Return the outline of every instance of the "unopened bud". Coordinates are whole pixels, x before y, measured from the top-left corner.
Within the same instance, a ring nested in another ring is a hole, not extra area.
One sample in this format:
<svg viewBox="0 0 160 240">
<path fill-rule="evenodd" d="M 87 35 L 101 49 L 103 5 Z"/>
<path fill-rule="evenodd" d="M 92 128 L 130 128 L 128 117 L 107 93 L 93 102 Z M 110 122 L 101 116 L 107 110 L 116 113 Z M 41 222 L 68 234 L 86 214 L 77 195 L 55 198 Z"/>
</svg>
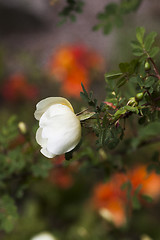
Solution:
<svg viewBox="0 0 160 240">
<path fill-rule="evenodd" d="M 145 70 L 147 71 L 151 69 L 150 63 L 147 61 L 145 63 Z"/>
<path fill-rule="evenodd" d="M 137 93 L 135 98 L 137 102 L 141 101 L 143 99 L 144 93 L 142 92 L 138 93 Z"/>
<path fill-rule="evenodd" d="M 128 106 L 137 106 L 138 104 L 138 103 L 135 98 L 136 97 L 131 97 L 127 103 Z"/>
<path fill-rule="evenodd" d="M 25 123 L 23 122 L 19 122 L 18 125 L 18 127 L 20 131 L 22 134 L 26 134 L 27 132 L 27 127 Z"/>
</svg>

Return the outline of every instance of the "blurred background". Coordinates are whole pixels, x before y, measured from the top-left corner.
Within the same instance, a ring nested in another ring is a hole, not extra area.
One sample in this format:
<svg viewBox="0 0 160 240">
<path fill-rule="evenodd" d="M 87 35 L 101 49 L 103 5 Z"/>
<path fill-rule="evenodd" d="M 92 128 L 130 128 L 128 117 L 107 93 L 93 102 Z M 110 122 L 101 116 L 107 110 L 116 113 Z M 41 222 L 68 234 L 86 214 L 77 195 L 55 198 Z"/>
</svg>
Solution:
<svg viewBox="0 0 160 240">
<path fill-rule="evenodd" d="M 63 96 L 70 100 L 76 112 L 80 112 L 85 104 L 80 97 L 81 81 L 87 90 L 93 90 L 96 97 L 99 101 L 105 101 L 105 88 L 104 73 L 117 69 L 119 62 L 131 61 L 132 57 L 130 41 L 135 39 L 135 30 L 137 26 L 144 26 L 148 32 L 153 31 L 158 32 L 157 45 L 160 46 L 160 2 L 156 0 L 143 0 L 136 11 L 124 16 L 124 25 L 120 28 L 114 28 L 110 34 L 104 35 L 102 31 L 92 31 L 93 26 L 98 23 L 97 16 L 109 2 L 121 2 L 117 1 L 101 0 L 85 1 L 82 13 L 76 14 L 76 21 L 68 19 L 62 24 L 62 18 L 59 14 L 67 4 L 65 0 L 0 0 L 0 116 L 2 126 L 13 115 L 17 115 L 19 122 L 24 121 L 29 128 L 34 128 L 33 134 L 38 125 L 33 116 L 36 104 L 39 100 L 51 96 Z M 140 211 L 134 213 L 130 224 L 124 226 L 128 217 L 124 209 L 125 203 L 125 197 L 122 192 L 115 192 L 116 186 L 113 182 L 127 181 L 125 175 L 114 175 L 109 182 L 104 184 L 106 177 L 104 170 L 93 167 L 87 168 L 84 163 L 74 161 L 70 164 L 63 166 L 64 156 L 53 159 L 54 167 L 47 178 L 43 180 L 33 181 L 23 197 L 17 200 L 20 217 L 11 233 L 0 232 L 0 240 L 30 240 L 35 236 L 45 232 L 52 235 L 40 237 L 34 240 L 48 240 L 52 239 L 75 240 L 83 239 L 90 240 L 113 240 L 117 239 L 130 240 L 156 240 L 160 239 L 159 222 L 159 212 L 155 209 L 159 209 L 158 199 L 160 192 L 160 177 L 153 173 L 145 183 L 146 188 L 143 193 L 157 199 L 151 207 L 145 204 Z M 133 172 L 128 174 L 136 188 L 147 176 L 145 165 L 136 166 Z M 139 156 L 147 157 L 147 152 L 140 151 Z M 134 171 L 138 172 L 140 178 L 134 177 Z M 149 189 L 155 184 L 155 192 Z M 91 149 L 87 149 L 89 155 L 93 154 Z M 105 158 L 102 150 L 99 157 Z M 18 139 L 18 144 L 24 140 Z"/>
</svg>

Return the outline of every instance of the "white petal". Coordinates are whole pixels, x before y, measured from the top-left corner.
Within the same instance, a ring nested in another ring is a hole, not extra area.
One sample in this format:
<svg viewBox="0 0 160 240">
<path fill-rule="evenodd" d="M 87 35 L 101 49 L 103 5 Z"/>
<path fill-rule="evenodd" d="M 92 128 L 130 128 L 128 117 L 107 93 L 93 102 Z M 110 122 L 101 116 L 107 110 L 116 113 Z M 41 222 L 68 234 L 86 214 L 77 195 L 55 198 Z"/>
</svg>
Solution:
<svg viewBox="0 0 160 240">
<path fill-rule="evenodd" d="M 74 111 L 71 104 L 70 103 L 67 99 L 60 97 L 48 97 L 48 98 L 41 100 L 36 106 L 36 110 L 34 114 L 35 118 L 38 120 L 40 119 L 42 115 L 51 105 L 58 104 L 66 105 L 67 106 L 74 112 Z"/>
<path fill-rule="evenodd" d="M 48 138 L 47 145 L 47 150 L 57 155 L 59 155 L 69 151 L 73 149 L 79 143 L 81 136 L 81 127 L 80 122 L 76 115 L 66 106 L 57 104 L 50 107 L 42 116 L 40 120 L 40 126 L 43 127 L 42 133 L 42 137 L 44 138 Z"/>
<path fill-rule="evenodd" d="M 40 151 L 44 156 L 48 158 L 52 158 L 56 156 L 57 155 L 50 152 L 45 148 L 42 148 Z"/>
<path fill-rule="evenodd" d="M 41 147 L 46 148 L 47 144 L 47 138 L 42 138 L 42 128 L 38 128 L 37 132 L 36 133 L 36 140 L 37 142 Z"/>
<path fill-rule="evenodd" d="M 61 121 L 59 122 L 58 118 L 63 119 L 64 119 L 65 115 L 67 115 L 69 113 L 73 113 L 75 115 L 70 109 L 68 106 L 60 104 L 56 104 L 51 106 L 47 109 L 47 110 L 42 116 L 40 119 L 39 123 L 40 127 L 51 126 L 53 126 L 55 124 L 59 125 L 61 128 Z M 54 119 L 56 116 L 56 120 Z"/>
<path fill-rule="evenodd" d="M 44 232 L 42 233 L 41 233 L 33 237 L 31 240 L 56 240 L 56 238 L 52 235 L 50 233 Z"/>
</svg>

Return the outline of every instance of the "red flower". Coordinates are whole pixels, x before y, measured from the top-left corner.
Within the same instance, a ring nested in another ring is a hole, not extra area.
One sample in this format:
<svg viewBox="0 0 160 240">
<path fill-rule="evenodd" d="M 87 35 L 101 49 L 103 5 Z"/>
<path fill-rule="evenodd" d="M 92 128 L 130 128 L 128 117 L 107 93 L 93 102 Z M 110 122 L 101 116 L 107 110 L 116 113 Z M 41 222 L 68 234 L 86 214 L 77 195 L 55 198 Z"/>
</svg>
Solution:
<svg viewBox="0 0 160 240">
<path fill-rule="evenodd" d="M 26 100 L 24 99 L 31 100 L 37 97 L 38 95 L 38 91 L 37 87 L 32 84 L 29 84 L 26 79 L 25 76 L 19 73 L 18 73 L 9 77 L 6 81 L 2 87 L 2 95 L 5 100 L 11 101 Z"/>
<path fill-rule="evenodd" d="M 55 185 L 63 189 L 67 189 L 71 187 L 73 183 L 73 178 L 71 172 L 69 170 L 59 167 L 57 168 L 52 169 L 51 173 L 50 171 L 49 181 Z"/>
</svg>

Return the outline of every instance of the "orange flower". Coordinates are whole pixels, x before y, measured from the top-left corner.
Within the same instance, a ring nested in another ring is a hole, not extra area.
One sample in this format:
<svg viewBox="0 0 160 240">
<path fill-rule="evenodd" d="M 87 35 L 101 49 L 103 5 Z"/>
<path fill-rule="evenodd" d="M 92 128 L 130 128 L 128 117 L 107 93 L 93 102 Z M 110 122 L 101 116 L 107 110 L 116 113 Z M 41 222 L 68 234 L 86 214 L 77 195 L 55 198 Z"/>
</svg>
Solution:
<svg viewBox="0 0 160 240">
<path fill-rule="evenodd" d="M 137 167 L 132 170 L 130 170 L 129 175 L 130 180 L 132 184 L 133 192 L 141 183 L 142 187 L 140 190 L 140 194 L 148 195 L 153 198 L 155 199 L 156 198 L 159 196 L 160 196 L 160 175 L 158 175 L 154 172 L 148 173 L 147 168 L 147 166 L 143 165 Z"/>
<path fill-rule="evenodd" d="M 37 97 L 38 93 L 38 89 L 33 85 L 28 83 L 27 80 L 24 75 L 18 73 L 9 77 L 6 81 L 2 87 L 2 95 L 5 100 L 12 101 L 25 100 L 23 99 L 31 100 Z"/>
<path fill-rule="evenodd" d="M 90 76 L 89 74 L 91 69 L 102 70 L 103 68 L 103 60 L 98 54 L 93 51 L 88 49 L 84 46 L 75 45 L 71 46 L 65 46 L 60 48 L 52 57 L 50 62 L 49 63 L 49 71 L 51 75 L 55 76 L 56 79 L 62 83 L 62 87 L 61 89 L 62 93 L 67 95 L 69 96 L 78 97 L 79 99 L 81 88 L 81 83 L 83 83 L 86 89 L 88 89 L 90 84 Z"/>
<path fill-rule="evenodd" d="M 118 227 L 124 224 L 125 224 L 126 220 L 125 206 L 126 200 L 126 194 L 125 192 L 121 190 L 121 185 L 126 182 L 127 178 L 125 174 L 114 174 L 110 181 L 104 184 L 100 184 L 96 187 L 95 187 L 93 200 L 95 207 L 99 209 L 99 212 L 101 216 L 110 221 L 111 221 Z"/>
<path fill-rule="evenodd" d="M 126 221 L 126 204 L 131 209 L 132 205 L 127 196 L 127 190 L 122 190 L 121 186 L 125 183 L 130 182 L 132 186 L 131 197 L 135 194 L 137 187 L 141 185 L 140 191 L 138 192 L 138 196 L 140 201 L 142 200 L 141 195 L 147 195 L 151 197 L 155 200 L 160 196 L 160 175 L 158 175 L 154 172 L 148 173 L 146 165 L 141 165 L 127 171 L 125 175 L 124 173 L 115 174 L 111 177 L 110 181 L 106 182 L 107 183 L 97 185 L 94 190 L 93 199 L 94 206 L 99 210 L 100 215 L 106 219 L 111 221 L 118 227 L 123 225 Z M 142 204 L 145 201 L 143 200 Z"/>
</svg>

